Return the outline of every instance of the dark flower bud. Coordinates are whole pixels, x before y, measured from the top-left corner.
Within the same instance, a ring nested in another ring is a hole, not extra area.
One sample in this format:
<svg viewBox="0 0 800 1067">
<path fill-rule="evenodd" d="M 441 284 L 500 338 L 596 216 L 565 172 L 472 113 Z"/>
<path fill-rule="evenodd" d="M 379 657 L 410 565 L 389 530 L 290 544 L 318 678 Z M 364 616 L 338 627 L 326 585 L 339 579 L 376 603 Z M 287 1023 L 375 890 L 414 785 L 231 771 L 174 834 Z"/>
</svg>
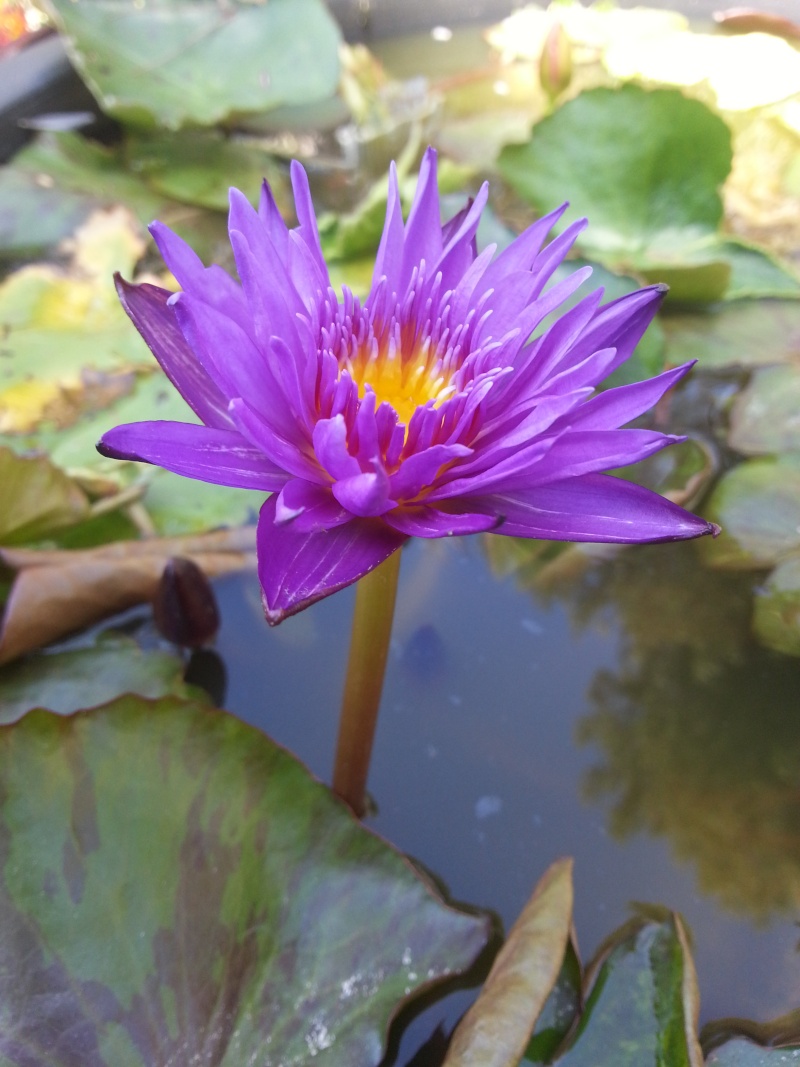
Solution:
<svg viewBox="0 0 800 1067">
<path fill-rule="evenodd" d="M 159 583 L 153 605 L 155 623 L 161 634 L 170 641 L 180 646 L 199 647 L 211 641 L 219 628 L 220 622 L 219 613 L 214 594 L 207 577 L 194 562 L 185 558 L 171 558 L 166 564 Z"/>
</svg>

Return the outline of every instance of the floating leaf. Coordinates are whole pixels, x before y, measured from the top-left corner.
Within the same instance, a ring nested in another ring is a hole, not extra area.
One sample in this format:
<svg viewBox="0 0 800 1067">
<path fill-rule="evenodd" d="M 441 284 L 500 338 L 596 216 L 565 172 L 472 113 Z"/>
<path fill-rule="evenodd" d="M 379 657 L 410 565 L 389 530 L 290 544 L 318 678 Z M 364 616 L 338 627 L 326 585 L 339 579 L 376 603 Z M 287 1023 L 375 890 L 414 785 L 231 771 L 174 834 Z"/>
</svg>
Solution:
<svg viewBox="0 0 800 1067">
<path fill-rule="evenodd" d="M 760 642 L 767 647 L 788 655 L 800 656 L 800 557 L 794 557 L 785 560 L 773 571 L 758 592 L 754 606 L 753 629 Z"/>
<path fill-rule="evenodd" d="M 468 967 L 487 942 L 488 921 L 447 907 L 399 854 L 368 831 L 288 753 L 230 715 L 172 697 L 153 702 L 127 696 L 101 709 L 66 718 L 39 711 L 0 731 L 0 781 L 4 798 L 0 831 L 6 856 L 0 888 L 0 1054 L 31 1047 L 50 1062 L 69 1054 L 73 1063 L 113 1063 L 115 1067 L 200 1062 L 232 1067 L 253 1063 L 377 1065 L 382 1057 L 387 1025 L 404 1000 L 424 986 Z"/>
<path fill-rule="evenodd" d="M 21 434 L 35 429 L 43 420 L 69 426 L 84 410 L 104 406 L 132 388 L 131 367 L 152 365 L 152 356 L 122 310 L 113 287 L 112 271 L 119 268 L 129 274 L 145 247 L 136 222 L 124 208 L 94 214 L 77 233 L 71 246 L 72 260 L 67 270 L 47 265 L 30 265 L 12 274 L 0 286 L 0 324 L 4 329 L 0 375 L 0 432 Z"/>
<path fill-rule="evenodd" d="M 572 914 L 572 860 L 559 860 L 548 869 L 514 925 L 492 968 L 479 998 L 460 1022 L 453 1036 L 444 1067 L 516 1067 L 527 1046 L 537 1019 L 557 979 L 568 943 Z"/>
<path fill-rule="evenodd" d="M 797 1067 L 800 1063 L 800 1046 L 788 1047 L 763 1047 L 743 1038 L 734 1038 L 711 1052 L 706 1061 L 706 1067 Z"/>
<path fill-rule="evenodd" d="M 698 1000 L 694 967 L 680 919 L 673 915 L 658 921 L 635 919 L 615 933 L 601 949 L 592 967 L 594 981 L 572 1046 L 557 1062 L 560 1067 L 680 1067 L 702 1067 L 702 1056 L 696 1035 Z"/>
<path fill-rule="evenodd" d="M 118 542 L 96 549 L 44 552 L 7 550 L 0 552 L 0 562 L 18 573 L 7 601 L 0 631 L 0 663 L 5 663 L 133 606 L 153 601 L 166 562 L 172 557 L 186 557 L 194 561 L 207 576 L 212 577 L 241 569 L 254 564 L 254 528 L 222 531 L 198 537 L 153 539 L 131 542 Z"/>
<path fill-rule="evenodd" d="M 279 201 L 283 198 L 283 172 L 279 170 L 273 156 L 255 143 L 229 139 L 217 131 L 183 131 L 171 134 L 157 133 L 130 138 L 126 147 L 127 164 L 145 179 L 154 190 L 174 200 L 227 212 L 230 186 L 238 187 L 253 199 L 257 196 L 263 180 L 267 178 Z"/>
<path fill-rule="evenodd" d="M 123 694 L 132 693 L 151 699 L 166 696 L 195 696 L 183 681 L 184 662 L 177 654 L 159 650 L 144 651 L 130 638 L 117 636 L 107 638 L 90 647 L 29 657 L 21 663 L 0 668 L 0 723 L 12 723 L 32 708 L 43 708 L 64 715 L 107 702 Z"/>
<path fill-rule="evenodd" d="M 35 255 L 59 242 L 84 221 L 93 208 L 92 200 L 79 194 L 53 188 L 52 183 L 35 173 L 22 173 L 13 164 L 0 167 L 0 255 L 10 258 L 18 258 Z"/>
<path fill-rule="evenodd" d="M 731 447 L 745 454 L 800 452 L 800 365 L 792 365 L 761 368 L 754 372 L 748 385 L 737 398 L 732 410 L 729 440 Z"/>
<path fill-rule="evenodd" d="M 790 299 L 800 297 L 800 282 L 796 276 L 777 259 L 765 251 L 739 241 L 725 240 L 720 243 L 719 250 L 731 267 L 730 282 L 725 294 L 726 299 L 758 298 L 762 297 Z"/>
<path fill-rule="evenodd" d="M 105 111 L 128 123 L 149 126 L 157 124 L 174 129 L 187 124 L 214 125 L 236 115 L 266 111 L 279 105 L 308 103 L 332 95 L 337 86 L 339 31 L 321 0 L 269 0 L 268 4 L 232 0 L 225 8 L 207 0 L 191 3 L 155 0 L 140 6 L 121 0 L 49 0 L 47 7 L 66 38 L 74 62 Z"/>
<path fill-rule="evenodd" d="M 697 313 L 665 314 L 661 319 L 667 342 L 667 357 L 670 363 L 678 364 L 690 359 L 698 359 L 702 368 L 747 367 L 784 362 L 800 355 L 800 304 L 794 301 L 742 300 Z"/>
<path fill-rule="evenodd" d="M 0 447 L 0 544 L 19 544 L 37 540 L 57 529 L 74 524 L 87 517 L 90 504 L 85 494 L 68 476 L 45 457 L 25 457 L 16 455 L 7 448 Z"/>
<path fill-rule="evenodd" d="M 722 532 L 711 547 L 697 546 L 710 566 L 744 568 L 774 565 L 784 556 L 800 549 L 800 467 L 789 463 L 765 459 L 744 462 L 731 470 L 718 483 L 704 510 L 708 517 L 722 526 Z"/>
<path fill-rule="evenodd" d="M 726 124 L 702 104 L 671 90 L 645 91 L 630 84 L 618 90 L 598 89 L 583 93 L 537 124 L 527 145 L 509 145 L 499 157 L 499 170 L 515 189 L 541 211 L 550 210 L 567 199 L 577 215 L 587 215 L 592 222 L 582 239 L 582 246 L 592 257 L 629 266 L 671 261 L 678 266 L 683 248 L 715 233 L 723 215 L 719 190 L 731 167 L 731 139 Z"/>
<path fill-rule="evenodd" d="M 556 1051 L 563 1042 L 578 1016 L 582 1003 L 582 970 L 573 942 L 569 940 L 559 976 L 544 1005 L 535 1026 L 534 1031 L 523 1058 L 522 1064 L 546 1065 L 551 1062 Z"/>
</svg>

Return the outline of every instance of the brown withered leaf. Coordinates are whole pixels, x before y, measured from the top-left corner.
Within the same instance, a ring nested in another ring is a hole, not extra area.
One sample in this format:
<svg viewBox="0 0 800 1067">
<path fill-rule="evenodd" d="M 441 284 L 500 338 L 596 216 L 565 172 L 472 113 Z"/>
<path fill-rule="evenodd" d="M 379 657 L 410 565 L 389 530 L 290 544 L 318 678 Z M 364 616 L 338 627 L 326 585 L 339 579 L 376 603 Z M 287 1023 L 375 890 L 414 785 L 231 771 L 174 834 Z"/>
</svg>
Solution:
<svg viewBox="0 0 800 1067">
<path fill-rule="evenodd" d="M 71 551 L 0 550 L 0 563 L 17 574 L 7 601 L 0 629 L 0 665 L 126 609 L 152 600 L 167 561 L 175 557 L 189 558 L 210 578 L 252 566 L 255 560 L 255 529 L 248 527 L 180 538 L 154 538 L 131 542 L 118 542 L 95 549 Z"/>
<path fill-rule="evenodd" d="M 555 862 L 545 873 L 512 929 L 491 970 L 480 996 L 456 1028 L 444 1067 L 517 1067 L 524 1053 L 538 1017 L 558 977 L 570 933 L 573 900 L 572 859 L 562 859 Z"/>
</svg>

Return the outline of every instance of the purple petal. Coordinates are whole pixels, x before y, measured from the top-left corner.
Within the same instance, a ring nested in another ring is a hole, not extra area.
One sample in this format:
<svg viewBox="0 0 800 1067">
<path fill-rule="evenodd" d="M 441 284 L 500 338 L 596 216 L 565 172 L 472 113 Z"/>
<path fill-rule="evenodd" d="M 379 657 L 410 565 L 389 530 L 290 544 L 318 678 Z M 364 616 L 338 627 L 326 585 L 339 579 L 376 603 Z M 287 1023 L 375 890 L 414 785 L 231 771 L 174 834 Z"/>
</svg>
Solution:
<svg viewBox="0 0 800 1067">
<path fill-rule="evenodd" d="M 382 515 L 391 508 L 396 506 L 396 501 L 390 500 L 388 490 L 389 480 L 383 469 L 372 472 L 359 474 L 335 482 L 332 487 L 333 494 L 342 506 L 353 515 L 364 517 L 376 517 Z"/>
<path fill-rule="evenodd" d="M 441 469 L 444 465 L 471 455 L 473 450 L 465 445 L 454 444 L 450 445 L 436 445 L 412 455 L 402 462 L 398 470 L 390 476 L 389 489 L 392 496 L 399 500 L 406 500 L 415 498 L 423 487 L 433 485 Z"/>
<path fill-rule="evenodd" d="M 178 422 L 155 421 L 125 424 L 108 431 L 97 445 L 98 451 L 107 457 L 151 463 L 183 476 L 222 485 L 266 491 L 279 490 L 287 480 L 287 473 L 270 462 L 264 454 L 253 447 L 237 432 Z"/>
<path fill-rule="evenodd" d="M 453 514 L 425 505 L 398 508 L 386 514 L 383 519 L 397 530 L 407 535 L 431 538 L 470 534 L 488 531 L 496 528 L 500 521 L 494 513 L 467 513 Z"/>
<path fill-rule="evenodd" d="M 339 414 L 329 419 L 320 419 L 314 427 L 313 438 L 314 451 L 321 465 L 334 480 L 342 480 L 355 477 L 361 473 L 361 468 L 357 460 L 349 454 L 347 447 L 347 426 L 343 415 Z"/>
<path fill-rule="evenodd" d="M 322 252 L 314 207 L 311 196 L 306 172 L 299 162 L 292 160 L 290 171 L 295 203 L 295 207 L 299 225 L 297 232 L 308 248 L 316 262 L 324 282 L 324 289 L 328 288 L 330 284 L 327 266 Z"/>
<path fill-rule="evenodd" d="M 574 429 L 586 430 L 607 429 L 623 426 L 653 407 L 670 388 L 685 376 L 696 361 L 691 361 L 677 368 L 666 371 L 651 379 L 610 389 L 592 398 L 569 416 L 569 425 Z"/>
<path fill-rule="evenodd" d="M 397 174 L 394 162 L 392 162 L 389 171 L 386 217 L 373 272 L 373 280 L 370 295 L 367 301 L 368 305 L 373 301 L 382 278 L 386 277 L 386 287 L 389 293 L 397 292 L 399 288 L 399 280 L 402 263 L 404 230 Z"/>
<path fill-rule="evenodd" d="M 487 286 L 495 287 L 501 284 L 508 274 L 521 270 L 530 270 L 532 267 L 548 233 L 569 206 L 565 203 L 547 215 L 538 220 L 514 240 L 511 245 L 504 249 L 492 264 L 487 273 Z"/>
<path fill-rule="evenodd" d="M 353 515 L 340 505 L 331 493 L 330 487 L 316 484 L 298 479 L 294 479 L 286 483 L 277 498 L 275 516 L 275 523 L 281 525 L 290 521 L 295 531 L 307 533 L 329 529 L 352 520 Z"/>
<path fill-rule="evenodd" d="M 170 380 L 189 405 L 206 425 L 220 428 L 233 427 L 227 410 L 228 400 L 206 371 L 197 356 L 188 345 L 168 300 L 174 295 L 170 292 L 148 283 L 137 285 L 128 283 L 116 273 L 115 282 L 121 304 Z"/>
<path fill-rule="evenodd" d="M 326 531 L 306 533 L 297 531 L 294 524 L 276 525 L 274 521 L 276 500 L 273 495 L 261 507 L 257 536 L 259 578 L 262 586 L 265 613 L 269 624 L 275 625 L 313 603 L 353 583 L 371 571 L 401 547 L 408 537 L 376 519 L 359 519 Z"/>
<path fill-rule="evenodd" d="M 280 256 L 284 255 L 287 247 L 289 231 L 280 213 L 268 182 L 264 180 L 261 191 L 258 209 L 258 214 L 265 226 L 268 235 Z"/>
<path fill-rule="evenodd" d="M 591 324 L 586 329 L 574 351 L 573 358 L 579 360 L 596 350 L 614 347 L 617 351 L 617 356 L 608 373 L 613 371 L 630 357 L 658 310 L 667 291 L 666 285 L 654 285 L 631 293 L 612 301 L 600 308 Z"/>
<path fill-rule="evenodd" d="M 256 448 L 278 467 L 304 480 L 323 482 L 324 477 L 311 451 L 309 443 L 296 440 L 289 441 L 268 424 L 263 417 L 241 398 L 237 398 L 230 403 L 230 412 L 241 434 Z"/>
<path fill-rule="evenodd" d="M 511 477 L 497 490 L 505 492 L 594 473 L 605 472 L 640 461 L 672 444 L 686 439 L 649 430 L 619 429 L 604 431 L 567 431 L 557 439 L 542 461 L 533 469 Z"/>
<path fill-rule="evenodd" d="M 442 236 L 437 178 L 436 151 L 429 147 L 423 157 L 414 198 L 405 229 L 402 266 L 399 282 L 399 290 L 404 291 L 408 285 L 415 267 L 425 260 L 427 275 L 442 252 Z"/>
<path fill-rule="evenodd" d="M 717 533 L 718 527 L 686 511 L 665 498 L 639 485 L 609 475 L 593 474 L 550 484 L 521 493 L 491 496 L 463 501 L 469 506 L 479 506 L 493 512 L 504 521 L 497 532 L 503 535 L 586 542 L 638 543 L 679 540 Z"/>
</svg>

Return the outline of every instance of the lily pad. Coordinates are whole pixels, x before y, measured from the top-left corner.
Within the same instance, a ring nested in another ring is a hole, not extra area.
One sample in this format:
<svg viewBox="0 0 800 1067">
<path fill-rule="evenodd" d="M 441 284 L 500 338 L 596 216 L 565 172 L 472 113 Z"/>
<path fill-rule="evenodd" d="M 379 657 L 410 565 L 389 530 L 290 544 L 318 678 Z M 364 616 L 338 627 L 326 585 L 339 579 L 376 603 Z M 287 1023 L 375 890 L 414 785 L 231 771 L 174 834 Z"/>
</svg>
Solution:
<svg viewBox="0 0 800 1067">
<path fill-rule="evenodd" d="M 91 198 L 76 193 L 54 188 L 45 178 L 45 185 L 38 174 L 21 172 L 12 164 L 0 168 L 0 255 L 10 258 L 18 258 L 35 255 L 56 244 L 73 231 L 91 212 L 93 205 Z"/>
<path fill-rule="evenodd" d="M 793 301 L 765 300 L 743 300 L 717 306 L 701 312 L 664 314 L 661 319 L 667 342 L 667 359 L 675 364 L 697 358 L 703 368 L 748 367 L 785 362 L 800 355 L 800 303 Z"/>
<path fill-rule="evenodd" d="M 563 1042 L 578 1016 L 582 1003 L 582 968 L 575 948 L 571 939 L 568 944 L 560 973 L 541 1011 L 523 1059 L 522 1064 L 546 1065 L 551 1062 L 556 1051 Z"/>
<path fill-rule="evenodd" d="M 168 696 L 199 697 L 183 681 L 184 663 L 179 655 L 161 650 L 143 651 L 130 637 L 107 637 L 91 647 L 29 657 L 20 663 L 3 667 L 0 671 L 0 722 L 5 724 L 17 721 L 32 708 L 43 708 L 64 715 L 107 702 L 123 694 L 132 693 L 149 698 Z"/>
<path fill-rule="evenodd" d="M 582 238 L 582 247 L 590 257 L 631 267 L 663 262 L 679 264 L 682 249 L 714 234 L 722 218 L 721 186 L 731 169 L 731 135 L 724 121 L 700 103 L 672 90 L 646 91 L 632 84 L 617 90 L 601 88 L 582 93 L 536 125 L 528 144 L 507 146 L 498 162 L 500 172 L 518 192 L 541 211 L 549 210 L 568 199 L 576 215 L 587 215 L 592 222 Z"/>
<path fill-rule="evenodd" d="M 761 368 L 755 371 L 746 389 L 738 396 L 731 413 L 730 446 L 740 452 L 750 455 L 790 452 L 800 452 L 800 365 L 791 365 Z"/>
<path fill-rule="evenodd" d="M 722 532 L 711 546 L 698 545 L 698 549 L 711 567 L 751 568 L 775 565 L 785 556 L 800 550 L 800 467 L 785 460 L 758 459 L 742 463 L 727 473 L 716 486 L 704 510 L 705 515 L 722 526 Z"/>
<path fill-rule="evenodd" d="M 157 124 L 173 129 L 189 124 L 214 125 L 238 114 L 257 113 L 282 105 L 306 103 L 333 95 L 338 81 L 339 29 L 321 0 L 269 0 L 269 4 L 233 0 L 223 7 L 211 0 L 151 0 L 144 6 L 120 0 L 49 0 L 46 7 L 64 34 L 72 59 L 105 111 L 128 123 L 150 127 Z"/>
<path fill-rule="evenodd" d="M 702 1057 L 696 1035 L 697 994 L 694 967 L 680 920 L 675 915 L 658 921 L 637 918 L 616 932 L 601 950 L 594 966 L 594 982 L 572 1046 L 557 1062 L 560 1067 L 681 1067 L 702 1067 Z"/>
<path fill-rule="evenodd" d="M 0 544 L 22 544 L 40 539 L 54 530 L 77 523 L 89 515 L 89 502 L 84 492 L 68 476 L 45 457 L 20 457 L 7 448 L 0 447 Z"/>
<path fill-rule="evenodd" d="M 758 593 L 755 600 L 753 622 L 754 632 L 763 645 L 788 655 L 800 656 L 800 556 L 784 560 L 771 574 Z"/>
<path fill-rule="evenodd" d="M 745 1038 L 734 1038 L 711 1052 L 706 1061 L 706 1067 L 797 1067 L 800 1063 L 800 1046 L 788 1047 L 763 1047 Z"/>
<path fill-rule="evenodd" d="M 17 1048 L 35 1048 L 47 1060 L 69 1056 L 69 1062 L 134 1067 L 159 1063 L 213 1062 L 223 1067 L 270 1063 L 378 1065 L 382 1057 L 388 1022 L 405 999 L 434 981 L 468 967 L 487 942 L 488 922 L 446 906 L 398 853 L 361 826 L 291 755 L 230 715 L 172 697 L 151 702 L 128 696 L 102 708 L 66 718 L 38 710 L 0 732 L 0 777 L 4 799 L 0 829 L 5 856 L 0 889 L 0 1053 L 8 1063 Z"/>
</svg>

